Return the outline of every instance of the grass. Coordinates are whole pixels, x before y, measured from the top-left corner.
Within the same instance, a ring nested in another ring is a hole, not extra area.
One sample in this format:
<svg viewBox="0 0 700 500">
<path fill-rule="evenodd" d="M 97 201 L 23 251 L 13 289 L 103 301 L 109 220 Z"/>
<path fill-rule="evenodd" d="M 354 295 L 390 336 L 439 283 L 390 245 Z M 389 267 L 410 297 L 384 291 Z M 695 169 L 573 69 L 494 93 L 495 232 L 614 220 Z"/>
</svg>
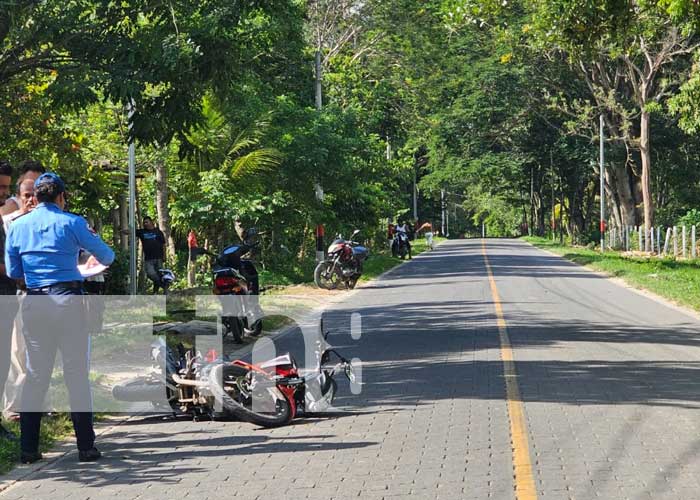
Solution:
<svg viewBox="0 0 700 500">
<path fill-rule="evenodd" d="M 73 430 L 70 418 L 68 414 L 57 414 L 49 418 L 45 417 L 42 421 L 40 447 L 41 451 L 45 452 L 51 449 L 55 443 L 71 434 Z M 19 442 L 12 443 L 4 440 L 0 440 L 0 475 L 5 474 L 11 470 L 18 462 L 20 451 Z M 19 435 L 19 423 L 3 423 L 6 428 Z"/>
<path fill-rule="evenodd" d="M 618 252 L 601 252 L 587 248 L 564 246 L 543 238 L 531 237 L 522 238 L 540 248 L 545 249 L 562 256 L 566 259 L 612 276 L 620 278 L 633 287 L 647 290 L 679 304 L 700 311 L 700 261 L 696 260 L 679 261 L 667 258 L 626 256 Z"/>
</svg>

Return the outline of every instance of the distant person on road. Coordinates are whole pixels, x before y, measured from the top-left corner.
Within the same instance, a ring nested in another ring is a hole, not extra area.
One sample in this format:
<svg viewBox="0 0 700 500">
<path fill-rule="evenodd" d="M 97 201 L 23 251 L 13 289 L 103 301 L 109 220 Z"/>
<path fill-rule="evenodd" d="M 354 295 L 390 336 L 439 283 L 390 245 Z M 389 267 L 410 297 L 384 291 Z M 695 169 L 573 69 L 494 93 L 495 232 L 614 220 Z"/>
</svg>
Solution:
<svg viewBox="0 0 700 500">
<path fill-rule="evenodd" d="M 141 242 L 144 254 L 144 263 L 146 275 L 153 282 L 154 286 L 153 293 L 156 294 L 162 285 L 159 272 L 163 267 L 165 240 L 164 235 L 160 229 L 156 227 L 153 221 L 149 216 L 143 217 L 143 228 L 136 231 L 136 234 Z"/>
<path fill-rule="evenodd" d="M 411 258 L 411 245 L 409 235 L 408 233 L 409 229 L 409 225 L 405 221 L 401 220 L 394 228 L 395 234 L 396 235 L 393 241 L 392 249 L 392 253 L 395 257 L 399 250 L 400 240 L 405 237 L 405 244 L 407 248 L 409 259 Z"/>
<path fill-rule="evenodd" d="M 429 221 L 420 226 L 417 232 L 425 231 L 424 235 L 426 240 L 427 247 L 431 250 L 435 249 L 434 248 L 434 235 L 432 225 Z"/>
</svg>

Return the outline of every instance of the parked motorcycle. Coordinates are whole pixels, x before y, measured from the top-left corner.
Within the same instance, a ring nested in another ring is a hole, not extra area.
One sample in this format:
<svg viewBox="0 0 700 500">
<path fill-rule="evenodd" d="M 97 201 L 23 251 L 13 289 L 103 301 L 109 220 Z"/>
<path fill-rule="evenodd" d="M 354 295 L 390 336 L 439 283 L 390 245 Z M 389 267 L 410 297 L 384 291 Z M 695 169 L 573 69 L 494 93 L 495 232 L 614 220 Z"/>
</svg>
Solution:
<svg viewBox="0 0 700 500">
<path fill-rule="evenodd" d="M 241 258 L 258 245 L 252 241 L 256 233 L 251 227 L 246 233 L 243 244 L 226 246 L 219 255 L 203 249 L 198 249 L 198 252 L 214 257 L 213 276 L 213 293 L 221 297 L 222 307 L 221 321 L 224 328 L 224 336 L 230 335 L 236 343 L 241 343 L 244 335 L 259 336 L 262 331 L 262 312 L 258 304 L 259 288 L 259 276 L 254 263 L 250 260 Z M 228 296 L 242 297 L 232 304 L 224 298 Z"/>
<path fill-rule="evenodd" d="M 153 343 L 151 355 L 154 365 L 152 373 L 114 387 L 112 392 L 115 399 L 128 402 L 151 402 L 157 410 L 166 410 L 189 415 L 196 419 L 203 417 L 234 417 L 265 427 L 276 427 L 288 424 L 293 419 L 304 414 L 325 412 L 330 408 L 337 391 L 336 375 L 342 371 L 353 384 L 356 380 L 355 370 L 352 363 L 327 344 L 328 331 L 324 331 L 322 320 L 316 352 L 316 366 L 308 370 L 299 369 L 293 357 L 288 353 L 260 364 L 252 364 L 239 360 L 231 362 L 213 351 L 204 354 L 193 349 L 186 349 L 180 344 L 175 348 L 168 347 L 163 338 Z"/>
<path fill-rule="evenodd" d="M 158 275 L 160 279 L 160 285 L 163 290 L 165 295 L 169 294 L 168 293 L 169 289 L 175 280 L 175 275 L 171 270 L 163 268 L 158 270 Z"/>
<path fill-rule="evenodd" d="M 331 290 L 338 288 L 341 282 L 345 284 L 346 288 L 350 289 L 354 288 L 363 271 L 363 264 L 370 254 L 367 248 L 352 240 L 360 231 L 355 229 L 350 240 L 346 240 L 339 236 L 329 246 L 326 259 L 318 264 L 314 273 L 314 278 L 316 285 L 320 288 Z"/>
<path fill-rule="evenodd" d="M 407 234 L 398 230 L 394 235 L 394 239 L 392 243 L 392 257 L 398 257 L 403 260 L 407 255 L 410 260 L 412 258 L 411 253 L 411 248 L 409 238 Z"/>
</svg>

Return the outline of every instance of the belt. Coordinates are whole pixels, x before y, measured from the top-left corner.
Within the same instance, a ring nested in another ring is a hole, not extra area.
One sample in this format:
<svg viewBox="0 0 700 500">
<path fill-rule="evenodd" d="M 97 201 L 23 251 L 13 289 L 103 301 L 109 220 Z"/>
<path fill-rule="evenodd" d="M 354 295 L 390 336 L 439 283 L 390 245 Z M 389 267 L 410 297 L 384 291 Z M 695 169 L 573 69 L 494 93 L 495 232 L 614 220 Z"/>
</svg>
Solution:
<svg viewBox="0 0 700 500">
<path fill-rule="evenodd" d="M 55 289 L 83 289 L 83 281 L 74 280 L 72 281 L 60 282 L 50 285 L 44 287 L 34 288 L 28 288 L 28 291 L 33 292 L 39 292 L 44 293 L 49 292 Z"/>
</svg>

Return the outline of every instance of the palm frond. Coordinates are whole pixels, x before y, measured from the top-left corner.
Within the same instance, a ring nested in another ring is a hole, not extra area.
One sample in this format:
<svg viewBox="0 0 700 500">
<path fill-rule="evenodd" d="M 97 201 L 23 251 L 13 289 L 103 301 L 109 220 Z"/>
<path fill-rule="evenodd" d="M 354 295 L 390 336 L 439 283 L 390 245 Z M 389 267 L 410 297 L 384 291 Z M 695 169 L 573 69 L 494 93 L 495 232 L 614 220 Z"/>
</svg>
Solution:
<svg viewBox="0 0 700 500">
<path fill-rule="evenodd" d="M 262 148 L 233 159 L 227 157 L 227 164 L 230 159 L 230 168 L 228 164 L 224 167 L 230 171 L 232 179 L 237 180 L 249 175 L 273 169 L 281 163 L 282 159 L 282 155 L 278 150 L 270 148 Z"/>
</svg>

